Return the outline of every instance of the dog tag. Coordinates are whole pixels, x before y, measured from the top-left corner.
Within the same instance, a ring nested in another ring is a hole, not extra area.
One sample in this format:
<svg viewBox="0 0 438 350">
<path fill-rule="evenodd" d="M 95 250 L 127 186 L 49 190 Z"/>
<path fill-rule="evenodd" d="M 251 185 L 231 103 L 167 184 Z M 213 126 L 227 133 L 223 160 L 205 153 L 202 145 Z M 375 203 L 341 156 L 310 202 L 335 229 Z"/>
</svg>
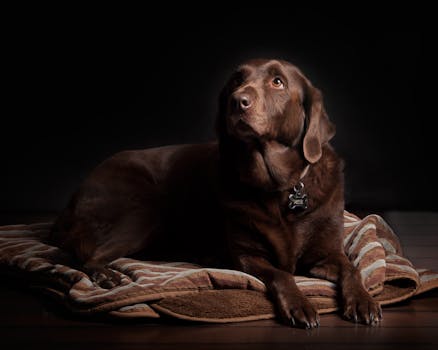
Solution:
<svg viewBox="0 0 438 350">
<path fill-rule="evenodd" d="M 288 205 L 289 209 L 290 209 L 294 211 L 303 211 L 307 209 L 308 207 L 308 200 L 307 196 L 304 192 L 304 185 L 301 181 L 298 184 L 293 187 L 293 193 L 289 194 L 289 201 Z"/>
</svg>

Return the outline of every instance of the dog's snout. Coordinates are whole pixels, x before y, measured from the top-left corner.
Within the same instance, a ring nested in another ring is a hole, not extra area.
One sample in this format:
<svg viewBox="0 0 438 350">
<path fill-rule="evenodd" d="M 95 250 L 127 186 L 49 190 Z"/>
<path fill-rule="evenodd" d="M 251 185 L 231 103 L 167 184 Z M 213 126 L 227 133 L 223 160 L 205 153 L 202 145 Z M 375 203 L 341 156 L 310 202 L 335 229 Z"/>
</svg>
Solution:
<svg viewBox="0 0 438 350">
<path fill-rule="evenodd" d="M 239 93 L 241 94 L 236 94 L 234 95 L 234 99 L 235 105 L 239 110 L 244 111 L 248 110 L 252 105 L 252 99 L 250 95 L 245 93 Z"/>
</svg>

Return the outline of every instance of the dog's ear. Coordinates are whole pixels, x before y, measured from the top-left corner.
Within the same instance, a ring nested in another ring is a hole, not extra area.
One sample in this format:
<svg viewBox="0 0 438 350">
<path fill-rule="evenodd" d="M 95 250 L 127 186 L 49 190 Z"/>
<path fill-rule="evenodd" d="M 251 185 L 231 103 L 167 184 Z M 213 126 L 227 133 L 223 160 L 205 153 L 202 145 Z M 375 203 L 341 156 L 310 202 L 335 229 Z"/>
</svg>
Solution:
<svg viewBox="0 0 438 350">
<path fill-rule="evenodd" d="M 306 160 L 310 163 L 314 163 L 318 161 L 322 154 L 322 146 L 330 140 L 335 134 L 335 126 L 329 119 L 323 105 L 323 100 L 321 92 L 316 88 L 305 78 L 305 88 L 304 105 L 307 128 L 303 140 L 303 150 Z"/>
<path fill-rule="evenodd" d="M 226 116 L 229 92 L 229 84 L 228 82 L 222 89 L 219 95 L 218 102 L 218 106 L 215 125 L 216 133 L 218 140 L 220 141 L 227 136 Z"/>
<path fill-rule="evenodd" d="M 219 148 L 221 154 L 225 154 L 231 150 L 232 151 L 233 144 L 233 140 L 228 130 L 227 121 L 228 107 L 229 101 L 229 97 L 235 87 L 236 83 L 235 73 L 234 72 L 227 81 L 221 90 L 218 101 L 218 107 L 215 126 L 217 138 L 219 142 Z"/>
</svg>

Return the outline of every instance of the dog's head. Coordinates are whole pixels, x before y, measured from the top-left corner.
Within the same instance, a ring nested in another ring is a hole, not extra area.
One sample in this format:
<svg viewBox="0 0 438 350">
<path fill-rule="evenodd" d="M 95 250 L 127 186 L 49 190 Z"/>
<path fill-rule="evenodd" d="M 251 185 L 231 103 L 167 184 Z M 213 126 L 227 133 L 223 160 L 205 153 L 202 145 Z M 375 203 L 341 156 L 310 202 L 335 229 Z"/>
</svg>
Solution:
<svg viewBox="0 0 438 350">
<path fill-rule="evenodd" d="M 335 132 L 334 126 L 329 120 L 323 105 L 321 92 L 313 86 L 297 67 L 285 61 L 259 59 L 246 62 L 240 66 L 232 75 L 220 94 L 219 113 L 217 124 L 220 143 L 228 138 L 235 139 L 245 142 L 268 140 L 275 140 L 291 147 L 302 145 L 303 154 L 309 163 L 315 163 L 321 156 L 321 147 L 333 137 Z"/>
</svg>

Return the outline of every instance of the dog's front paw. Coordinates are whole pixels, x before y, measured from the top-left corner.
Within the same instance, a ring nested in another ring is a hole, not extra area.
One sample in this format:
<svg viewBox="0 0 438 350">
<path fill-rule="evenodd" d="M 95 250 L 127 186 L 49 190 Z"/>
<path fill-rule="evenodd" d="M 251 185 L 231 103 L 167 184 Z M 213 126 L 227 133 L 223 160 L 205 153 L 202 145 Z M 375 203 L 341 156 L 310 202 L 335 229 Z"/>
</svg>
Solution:
<svg viewBox="0 0 438 350">
<path fill-rule="evenodd" d="M 369 325 L 375 325 L 379 323 L 382 319 L 382 311 L 380 306 L 378 302 L 373 299 L 366 291 L 362 291 L 364 292 L 350 293 L 344 296 L 344 317 L 348 319 L 357 323 L 360 322 Z"/>
<path fill-rule="evenodd" d="M 282 322 L 288 325 L 295 327 L 299 327 L 308 329 L 313 328 L 319 327 L 320 323 L 318 312 L 308 300 L 306 297 L 302 296 L 293 295 L 286 298 L 280 296 L 278 303 L 278 309 Z"/>
</svg>

